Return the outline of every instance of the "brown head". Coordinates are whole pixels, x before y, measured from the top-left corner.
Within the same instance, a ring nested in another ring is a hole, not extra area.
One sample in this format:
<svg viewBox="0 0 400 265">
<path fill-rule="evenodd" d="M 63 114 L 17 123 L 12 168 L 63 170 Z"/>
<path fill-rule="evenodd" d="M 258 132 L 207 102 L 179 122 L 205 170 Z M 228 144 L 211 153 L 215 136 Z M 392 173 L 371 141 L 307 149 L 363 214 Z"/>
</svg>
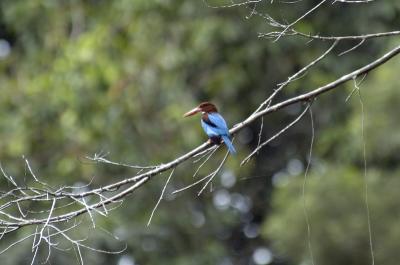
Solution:
<svg viewBox="0 0 400 265">
<path fill-rule="evenodd" d="M 214 104 L 213 104 L 209 102 L 203 102 L 195 108 L 191 110 L 183 115 L 185 117 L 191 116 L 199 112 L 203 112 L 207 113 L 218 112 L 218 111 Z"/>
</svg>

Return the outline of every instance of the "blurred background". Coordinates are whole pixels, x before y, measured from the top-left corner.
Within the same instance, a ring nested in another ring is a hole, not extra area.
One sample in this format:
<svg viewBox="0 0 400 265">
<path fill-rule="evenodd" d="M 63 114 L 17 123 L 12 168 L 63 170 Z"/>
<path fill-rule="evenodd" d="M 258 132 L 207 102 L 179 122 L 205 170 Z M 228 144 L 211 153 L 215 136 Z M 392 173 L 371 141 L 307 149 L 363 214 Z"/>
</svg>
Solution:
<svg viewBox="0 0 400 265">
<path fill-rule="evenodd" d="M 333 43 L 286 36 L 275 42 L 257 37 L 272 30 L 263 18 L 254 14 L 245 6 L 218 9 L 208 7 L 203 1 L 129 0 L 110 1 L 98 0 L 1 0 L 0 5 L 0 163 L 17 180 L 30 181 L 21 156 L 27 157 L 40 178 L 55 186 L 87 183 L 93 178 L 92 187 L 108 184 L 133 175 L 136 171 L 86 162 L 84 156 L 105 151 L 111 160 L 144 165 L 166 162 L 204 142 L 206 138 L 200 126 L 199 118 L 183 119 L 182 114 L 205 100 L 215 102 L 230 126 L 242 121 L 286 78 L 317 57 Z M 92 232 L 89 219 L 75 234 L 89 235 L 88 245 L 115 251 L 127 245 L 126 251 L 116 256 L 82 249 L 85 264 L 141 265 L 146 264 L 210 264 L 225 265 L 244 264 L 305 265 L 312 264 L 307 244 L 312 246 L 315 264 L 365 265 L 371 262 L 365 198 L 361 106 L 357 93 L 345 102 L 354 85 L 349 83 L 319 97 L 313 105 L 315 135 L 312 161 L 304 199 L 302 188 L 312 134 L 310 117 L 306 116 L 282 136 L 269 144 L 245 166 L 240 167 L 240 161 L 257 145 L 260 121 L 240 131 L 235 140 L 238 155 L 229 158 L 210 189 L 198 198 L 196 188 L 173 196 L 170 191 L 191 184 L 196 166 L 189 162 L 179 166 L 149 227 L 146 223 L 169 173 L 157 177 L 126 199 L 125 203 L 107 218 L 96 216 L 97 229 Z M 367 76 L 360 86 L 364 105 L 367 173 L 372 234 L 376 264 L 398 264 L 400 237 L 399 149 L 400 141 L 398 115 L 400 58 L 395 58 Z M 362 4 L 327 3 L 296 25 L 297 30 L 325 35 L 339 35 L 373 33 L 400 29 L 400 1 L 388 0 Z M 321 63 L 302 78 L 286 88 L 277 100 L 284 99 L 315 88 L 368 63 L 399 43 L 398 37 L 369 40 L 352 52 L 339 57 L 339 53 L 353 46 L 358 42 L 343 42 Z M 255 6 L 258 12 L 267 13 L 280 21 L 293 21 L 320 1 L 305 1 L 289 4 L 276 1 L 264 1 Z M 295 118 L 302 110 L 302 105 L 293 105 L 265 117 L 262 138 L 270 137 Z M 1 264 L 30 264 L 32 242 L 26 241 L 1 256 Z M 79 264 L 74 251 L 66 252 L 54 250 L 48 264 Z M 220 149 L 198 174 L 203 177 L 217 166 L 224 153 Z M 25 235 L 33 227 L 21 230 L 0 244 L 2 246 Z M 303 198 L 310 221 L 311 236 L 308 240 Z M 10 187 L 2 177 L 0 184 L 3 191 Z M 46 258 L 47 252 L 39 253 L 38 264 Z"/>
</svg>

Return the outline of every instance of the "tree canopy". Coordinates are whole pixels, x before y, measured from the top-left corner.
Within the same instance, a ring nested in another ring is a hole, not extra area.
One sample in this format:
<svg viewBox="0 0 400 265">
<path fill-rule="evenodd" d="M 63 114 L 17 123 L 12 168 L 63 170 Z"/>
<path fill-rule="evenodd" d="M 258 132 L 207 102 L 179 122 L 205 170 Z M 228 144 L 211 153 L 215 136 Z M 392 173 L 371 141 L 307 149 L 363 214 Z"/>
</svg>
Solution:
<svg viewBox="0 0 400 265">
<path fill-rule="evenodd" d="M 360 3 L 349 1 L 252 1 L 240 3 L 216 1 L 161 1 L 134 0 L 107 1 L 1 0 L 0 5 L 0 162 L 6 176 L 11 176 L 21 186 L 36 185 L 32 173 L 53 187 L 74 186 L 73 192 L 90 190 L 132 177 L 143 170 L 93 161 L 85 157 L 96 155 L 130 165 L 162 165 L 206 141 L 198 118 L 183 119 L 181 115 L 203 101 L 214 101 L 231 127 L 243 121 L 289 77 L 333 47 L 325 57 L 282 89 L 271 104 L 311 91 L 375 60 L 399 44 L 399 33 L 381 37 L 340 40 L 334 48 L 332 36 L 356 36 L 399 30 L 400 2 L 395 0 Z M 77 223 L 70 235 L 74 239 L 87 238 L 85 245 L 110 252 L 97 252 L 87 248 L 78 248 L 65 238 L 49 253 L 45 244 L 39 248 L 33 263 L 64 264 L 221 264 L 312 264 L 311 249 L 315 264 L 367 264 L 371 262 L 371 243 L 376 264 L 396 264 L 399 228 L 396 222 L 399 212 L 398 173 L 400 138 L 397 112 L 399 95 L 398 80 L 399 58 L 395 57 L 378 68 L 308 102 L 290 105 L 253 122 L 233 136 L 238 154 L 227 159 L 209 187 L 198 197 L 201 186 L 174 194 L 172 192 L 208 175 L 218 167 L 225 154 L 224 147 L 219 148 L 193 178 L 198 165 L 191 160 L 177 166 L 150 224 L 146 226 L 170 172 L 160 174 L 129 196 L 106 217 L 94 211 L 81 215 L 65 224 Z M 22 241 L 1 254 L 2 264 L 31 264 L 34 250 L 32 239 Z M 254 148 L 289 124 L 311 103 L 303 118 L 277 138 L 266 145 L 244 165 L 239 164 Z M 33 224 L 6 235 L 0 243 L 1 251 L 38 229 Z M 20 204 L 10 214 L 31 213 L 41 209 L 38 204 L 28 201 Z M 3 206 L 13 185 L 4 176 L 0 181 Z M 274 22 L 284 25 L 296 22 L 285 30 Z M 318 9 L 296 21 L 319 4 Z M 323 41 L 309 36 L 326 36 Z M 44 233 L 58 233 L 48 228 Z M 42 202 L 49 208 L 52 202 Z"/>
</svg>

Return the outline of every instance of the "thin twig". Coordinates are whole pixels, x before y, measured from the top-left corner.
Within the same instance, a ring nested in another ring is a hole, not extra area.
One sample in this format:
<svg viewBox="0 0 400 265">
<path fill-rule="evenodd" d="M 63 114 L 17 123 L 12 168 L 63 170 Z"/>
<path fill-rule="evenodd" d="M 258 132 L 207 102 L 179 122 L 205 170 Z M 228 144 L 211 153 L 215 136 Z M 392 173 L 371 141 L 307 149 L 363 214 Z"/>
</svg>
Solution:
<svg viewBox="0 0 400 265">
<path fill-rule="evenodd" d="M 171 170 L 171 172 L 163 188 L 159 198 L 155 206 L 152 211 L 149 219 L 147 225 L 148 226 L 150 225 L 151 221 L 156 210 L 158 206 L 163 198 L 166 188 L 174 172 L 175 168 Z"/>
<path fill-rule="evenodd" d="M 291 28 L 300 21 L 313 12 L 318 8 L 324 3 L 328 0 L 323 0 L 316 5 L 301 16 L 297 19 L 285 27 L 281 33 L 280 31 L 280 33 L 275 40 L 275 41 L 279 40 L 280 37 L 285 34 L 286 31 Z"/>
<path fill-rule="evenodd" d="M 195 178 L 197 174 L 206 162 L 208 161 L 218 148 L 219 146 L 218 147 L 211 151 L 207 158 L 201 163 L 194 173 L 192 177 L 193 178 Z"/>
<path fill-rule="evenodd" d="M 365 124 L 365 118 L 364 105 L 360 90 L 356 81 L 354 84 L 357 89 L 361 110 L 361 133 L 363 145 L 362 146 L 363 163 L 364 183 L 365 205 L 367 217 L 368 234 L 369 238 L 369 243 L 371 259 L 371 264 L 374 265 L 375 263 L 374 246 L 373 248 L 372 229 L 369 202 L 368 183 L 367 168 L 366 147 L 365 128 L 364 130 Z"/>
<path fill-rule="evenodd" d="M 271 103 L 274 98 L 282 89 L 295 80 L 296 80 L 307 72 L 310 68 L 314 66 L 324 58 L 336 47 L 339 42 L 337 39 L 325 52 L 315 59 L 298 71 L 289 77 L 286 81 L 281 83 L 277 89 L 263 102 L 260 105 L 252 114 L 253 115 L 257 113 L 262 109 L 270 106 Z"/>
<path fill-rule="evenodd" d="M 215 176 L 220 170 L 224 164 L 229 154 L 229 150 L 228 150 L 225 155 L 223 159 L 215 171 L 211 174 L 210 175 L 207 182 L 205 184 L 198 193 L 197 195 L 200 196 L 204 190 L 213 179 Z"/>
<path fill-rule="evenodd" d="M 311 241 L 311 226 L 307 209 L 306 198 L 306 186 L 309 170 L 311 165 L 314 140 L 315 135 L 314 122 L 312 110 L 311 106 L 310 105 L 309 110 L 311 125 L 311 136 L 310 147 L 307 161 L 307 165 L 305 170 L 303 183 L 302 187 L 303 209 L 304 216 L 306 221 L 307 231 L 307 239 L 308 249 L 311 260 L 312 265 L 316 264 L 315 263 L 314 258 Z"/>
<path fill-rule="evenodd" d="M 242 166 L 247 163 L 248 163 L 251 158 L 259 152 L 259 150 L 272 141 L 288 130 L 291 127 L 299 121 L 304 115 L 307 111 L 310 105 L 308 105 L 305 109 L 295 120 L 290 123 L 277 133 L 271 137 L 267 140 L 262 143 L 258 146 L 247 156 L 243 159 L 240 165 Z"/>
<path fill-rule="evenodd" d="M 338 56 L 341 56 L 350 52 L 354 50 L 360 46 L 365 42 L 365 39 L 361 39 L 361 41 L 357 44 L 351 48 L 345 51 L 341 52 Z"/>
</svg>

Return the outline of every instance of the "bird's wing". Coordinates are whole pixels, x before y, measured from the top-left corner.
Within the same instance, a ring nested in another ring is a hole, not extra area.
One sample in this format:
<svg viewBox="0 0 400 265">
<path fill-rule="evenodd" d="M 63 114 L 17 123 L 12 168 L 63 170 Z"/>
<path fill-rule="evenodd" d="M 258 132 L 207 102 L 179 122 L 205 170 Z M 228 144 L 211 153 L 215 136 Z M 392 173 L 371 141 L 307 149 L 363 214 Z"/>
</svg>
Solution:
<svg viewBox="0 0 400 265">
<path fill-rule="evenodd" d="M 208 116 L 209 121 L 216 126 L 214 127 L 209 126 L 219 135 L 229 135 L 229 131 L 226 123 L 223 117 L 218 113 L 209 113 Z"/>
<path fill-rule="evenodd" d="M 209 137 L 214 136 L 219 136 L 220 134 L 220 133 L 219 129 L 215 126 L 211 125 L 211 123 L 209 122 L 207 122 L 202 119 L 201 118 L 201 123 L 202 127 L 205 132 Z"/>
</svg>

